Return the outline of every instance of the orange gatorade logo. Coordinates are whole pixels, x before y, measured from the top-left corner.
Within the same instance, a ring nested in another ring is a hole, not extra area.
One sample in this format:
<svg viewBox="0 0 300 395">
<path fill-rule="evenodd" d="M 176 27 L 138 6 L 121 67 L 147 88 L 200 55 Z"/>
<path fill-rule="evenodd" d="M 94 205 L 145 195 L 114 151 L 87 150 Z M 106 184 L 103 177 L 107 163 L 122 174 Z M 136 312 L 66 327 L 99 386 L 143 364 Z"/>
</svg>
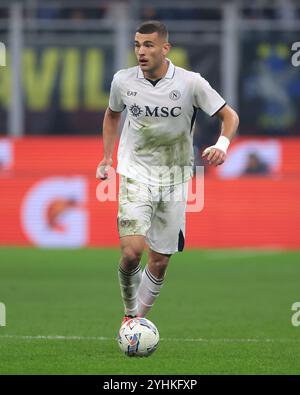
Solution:
<svg viewBox="0 0 300 395">
<path fill-rule="evenodd" d="M 34 184 L 27 192 L 23 200 L 21 210 L 21 221 L 23 230 L 26 236 L 31 243 L 38 246 L 49 247 L 75 247 L 86 246 L 88 239 L 88 215 L 85 208 L 86 197 L 86 181 L 84 177 L 78 176 L 72 177 L 52 177 L 46 178 Z"/>
<path fill-rule="evenodd" d="M 67 228 L 65 224 L 61 222 L 61 217 L 70 209 L 79 206 L 77 201 L 75 200 L 77 199 L 68 198 L 70 199 L 55 199 L 51 202 L 50 202 L 48 207 L 47 210 L 47 223 L 49 228 L 59 232 L 65 232 Z"/>
</svg>

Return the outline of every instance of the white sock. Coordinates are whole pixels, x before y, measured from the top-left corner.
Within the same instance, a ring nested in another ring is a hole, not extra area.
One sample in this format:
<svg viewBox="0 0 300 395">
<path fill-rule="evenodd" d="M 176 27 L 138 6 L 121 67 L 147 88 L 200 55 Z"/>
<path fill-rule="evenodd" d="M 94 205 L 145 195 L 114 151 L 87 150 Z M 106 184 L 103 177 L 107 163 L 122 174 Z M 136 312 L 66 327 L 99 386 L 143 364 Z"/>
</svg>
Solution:
<svg viewBox="0 0 300 395">
<path fill-rule="evenodd" d="M 137 300 L 137 293 L 140 282 L 142 277 L 141 267 L 140 264 L 137 268 L 130 272 L 125 270 L 119 266 L 118 274 L 120 287 L 125 310 L 125 315 L 130 315 L 134 316 L 137 315 L 137 307 L 138 309 Z"/>
<path fill-rule="evenodd" d="M 137 311 L 138 316 L 145 317 L 153 305 L 156 299 L 159 295 L 164 279 L 158 279 L 151 274 L 149 270 L 148 265 L 146 265 L 142 275 L 142 279 L 138 291 L 138 297 L 137 295 L 138 303 L 138 313 Z"/>
</svg>

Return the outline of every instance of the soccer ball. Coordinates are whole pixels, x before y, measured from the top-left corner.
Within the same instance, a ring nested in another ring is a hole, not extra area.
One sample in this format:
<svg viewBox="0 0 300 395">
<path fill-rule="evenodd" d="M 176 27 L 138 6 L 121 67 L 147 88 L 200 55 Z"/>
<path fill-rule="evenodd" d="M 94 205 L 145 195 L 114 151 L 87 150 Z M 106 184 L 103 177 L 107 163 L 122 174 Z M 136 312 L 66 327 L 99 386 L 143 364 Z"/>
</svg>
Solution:
<svg viewBox="0 0 300 395">
<path fill-rule="evenodd" d="M 158 345 L 159 339 L 159 333 L 155 325 L 149 320 L 145 318 L 134 318 L 125 322 L 121 327 L 118 334 L 117 341 L 122 352 L 127 356 L 146 357 L 152 354 L 156 349 Z"/>
</svg>

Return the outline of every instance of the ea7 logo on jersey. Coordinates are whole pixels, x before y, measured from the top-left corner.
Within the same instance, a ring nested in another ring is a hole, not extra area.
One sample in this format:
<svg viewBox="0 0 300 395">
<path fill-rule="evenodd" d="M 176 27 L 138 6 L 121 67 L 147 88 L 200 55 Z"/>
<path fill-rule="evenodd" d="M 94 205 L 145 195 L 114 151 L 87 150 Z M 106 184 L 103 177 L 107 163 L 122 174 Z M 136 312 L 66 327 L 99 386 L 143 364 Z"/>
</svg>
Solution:
<svg viewBox="0 0 300 395">
<path fill-rule="evenodd" d="M 133 91 L 127 91 L 127 96 L 136 96 L 137 94 L 137 92 Z"/>
</svg>

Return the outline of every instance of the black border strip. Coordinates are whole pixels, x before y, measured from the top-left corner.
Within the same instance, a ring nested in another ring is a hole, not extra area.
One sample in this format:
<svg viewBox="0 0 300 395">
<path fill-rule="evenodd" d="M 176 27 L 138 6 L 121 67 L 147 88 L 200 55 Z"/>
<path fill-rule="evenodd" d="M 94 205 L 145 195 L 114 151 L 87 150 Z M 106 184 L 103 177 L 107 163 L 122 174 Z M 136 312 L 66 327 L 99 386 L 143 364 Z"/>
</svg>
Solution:
<svg viewBox="0 0 300 395">
<path fill-rule="evenodd" d="M 195 123 L 196 118 L 198 109 L 197 107 L 193 106 L 193 114 L 191 120 L 191 125 L 190 132 L 191 134 Z"/>
<path fill-rule="evenodd" d="M 218 113 L 227 103 L 225 102 L 218 110 L 214 112 L 211 116 L 212 117 Z"/>
<path fill-rule="evenodd" d="M 162 285 L 162 284 L 164 280 L 165 279 L 158 280 L 160 279 L 157 279 L 152 275 L 147 267 L 145 268 L 145 272 L 148 277 L 151 281 L 152 282 L 157 285 Z"/>
<path fill-rule="evenodd" d="M 108 107 L 111 111 L 117 113 L 121 113 L 125 110 L 126 106 L 125 104 L 123 110 L 119 111 L 112 110 L 108 105 Z"/>
<path fill-rule="evenodd" d="M 141 266 L 139 265 L 134 271 L 130 272 L 126 271 L 119 266 L 119 271 L 126 276 L 132 276 L 136 274 L 141 270 Z"/>
</svg>

